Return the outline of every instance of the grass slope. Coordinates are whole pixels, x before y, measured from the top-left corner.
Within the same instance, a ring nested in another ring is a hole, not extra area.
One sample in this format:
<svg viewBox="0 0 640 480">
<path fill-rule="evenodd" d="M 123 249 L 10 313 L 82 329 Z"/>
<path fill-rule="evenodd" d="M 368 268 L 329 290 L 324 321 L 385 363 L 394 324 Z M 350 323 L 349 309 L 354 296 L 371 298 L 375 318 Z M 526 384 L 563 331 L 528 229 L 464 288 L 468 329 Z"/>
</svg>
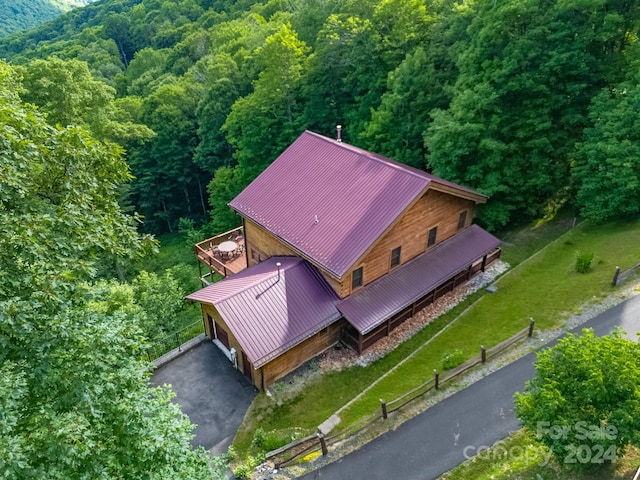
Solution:
<svg viewBox="0 0 640 480">
<path fill-rule="evenodd" d="M 555 461 L 549 458 L 549 451 L 543 446 L 536 444 L 534 435 L 519 431 L 487 450 L 482 451 L 476 456 L 443 475 L 439 480 L 455 480 L 462 479 L 487 480 L 550 479 L 559 480 L 601 480 L 605 479 L 614 480 L 633 479 L 640 462 L 640 449 L 630 446 L 623 458 L 617 458 L 615 465 L 607 464 L 585 471 L 564 468 Z"/>
<path fill-rule="evenodd" d="M 413 351 L 455 320 L 448 330 L 342 412 L 340 429 L 355 422 L 379 408 L 379 398 L 390 400 L 418 385 L 436 368 L 440 369 L 443 355 L 459 348 L 469 357 L 476 355 L 480 345 L 493 346 L 526 326 L 530 317 L 535 317 L 537 329 L 553 329 L 560 325 L 586 302 L 605 297 L 613 289 L 610 285 L 616 264 L 623 267 L 635 264 L 640 257 L 640 221 L 602 225 L 581 224 L 533 257 L 519 265 L 498 281 L 498 292 L 491 294 L 478 292 L 434 322 L 388 355 L 366 367 L 355 366 L 340 372 L 331 372 L 309 382 L 302 391 L 289 397 L 257 395 L 234 441 L 234 446 L 241 456 L 250 452 L 253 433 L 258 426 L 265 431 L 287 430 L 294 426 L 309 433 L 341 407 Z M 503 258 L 512 263 L 521 261 L 527 255 L 538 250 L 562 233 L 564 227 L 556 223 L 524 229 L 506 236 L 511 243 L 505 247 Z M 593 266 L 588 274 L 575 273 L 575 258 L 577 250 L 594 252 Z M 461 316 L 462 311 L 477 301 L 475 305 Z"/>
</svg>

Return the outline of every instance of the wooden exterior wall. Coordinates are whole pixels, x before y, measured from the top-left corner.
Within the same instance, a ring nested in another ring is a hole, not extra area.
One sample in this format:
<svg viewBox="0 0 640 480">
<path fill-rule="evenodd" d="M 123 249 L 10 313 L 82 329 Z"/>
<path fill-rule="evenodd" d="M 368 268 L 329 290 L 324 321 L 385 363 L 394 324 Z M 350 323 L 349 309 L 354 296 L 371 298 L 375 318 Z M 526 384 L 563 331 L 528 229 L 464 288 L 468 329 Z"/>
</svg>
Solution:
<svg viewBox="0 0 640 480">
<path fill-rule="evenodd" d="M 344 327 L 342 339 L 344 343 L 352 348 L 359 354 L 361 354 L 381 339 L 389 335 L 396 327 L 400 326 L 403 322 L 412 317 L 420 310 L 431 304 L 444 295 L 471 278 L 501 256 L 501 251 L 499 248 L 482 258 L 476 260 L 466 269 L 453 276 L 396 314 L 390 317 L 384 322 L 365 335 L 361 335 L 354 327 L 349 324 Z"/>
<path fill-rule="evenodd" d="M 342 330 L 346 321 L 341 319 L 272 360 L 258 369 L 254 368 L 252 364 L 244 365 L 242 361 L 248 357 L 242 354 L 243 350 L 226 323 L 217 310 L 213 305 L 202 303 L 202 309 L 206 335 L 213 340 L 213 333 L 210 328 L 207 316 L 211 317 L 217 324 L 227 332 L 230 347 L 236 350 L 237 367 L 241 372 L 250 371 L 252 383 L 260 390 L 266 389 L 275 381 L 294 370 L 305 362 L 337 343 L 340 339 Z"/>
<path fill-rule="evenodd" d="M 247 247 L 248 263 L 248 267 L 255 265 L 258 261 L 255 257 L 259 254 L 261 262 L 271 257 L 280 255 L 287 256 L 300 256 L 297 252 L 272 234 L 254 222 L 245 218 L 245 243 Z M 316 265 L 323 276 L 334 290 L 338 292 L 342 285 L 337 278 L 322 269 L 320 266 Z"/>
<path fill-rule="evenodd" d="M 264 365 L 260 370 L 264 378 L 264 388 L 268 388 L 272 383 L 294 370 L 308 360 L 314 357 L 334 345 L 340 340 L 342 329 L 346 322 L 344 319 L 340 319 L 331 325 Z"/>
<path fill-rule="evenodd" d="M 459 231 L 458 224 L 461 212 L 466 211 L 466 218 L 465 227 L 470 225 L 475 203 L 469 200 L 433 190 L 427 190 L 423 197 L 419 199 L 373 247 L 359 264 L 354 265 L 353 269 L 345 274 L 340 286 L 339 296 L 343 298 L 353 293 L 351 287 L 351 274 L 354 269 L 363 267 L 363 287 L 391 271 L 391 251 L 397 247 L 401 247 L 401 265 L 427 250 L 427 242 L 429 230 L 437 226 L 436 245 L 454 235 Z"/>
<path fill-rule="evenodd" d="M 429 189 L 374 245 L 361 262 L 339 279 L 317 265 L 321 273 L 340 298 L 344 298 L 352 294 L 351 277 L 353 270 L 363 266 L 363 286 L 370 283 L 391 271 L 390 261 L 392 249 L 401 247 L 400 266 L 425 251 L 430 228 L 437 227 L 436 245 L 459 232 L 458 221 L 462 212 L 466 210 L 465 228 L 471 224 L 475 202 L 471 200 Z M 299 256 L 298 253 L 281 240 L 251 220 L 245 218 L 245 240 L 247 247 L 248 267 L 275 255 Z"/>
</svg>

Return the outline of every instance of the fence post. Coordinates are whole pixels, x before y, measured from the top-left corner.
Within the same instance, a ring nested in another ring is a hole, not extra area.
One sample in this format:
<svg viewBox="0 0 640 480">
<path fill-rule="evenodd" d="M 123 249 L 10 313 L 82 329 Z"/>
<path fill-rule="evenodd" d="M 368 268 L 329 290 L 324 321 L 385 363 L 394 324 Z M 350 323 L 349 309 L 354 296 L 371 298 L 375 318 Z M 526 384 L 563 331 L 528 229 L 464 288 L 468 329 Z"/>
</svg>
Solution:
<svg viewBox="0 0 640 480">
<path fill-rule="evenodd" d="M 481 346 L 481 360 L 483 364 L 486 363 L 486 348 L 483 346 Z"/>
<path fill-rule="evenodd" d="M 177 346 L 178 346 L 178 350 L 181 351 L 181 345 L 179 339 L 179 334 L 177 331 L 175 334 L 175 338 Z"/>
<path fill-rule="evenodd" d="M 318 431 L 317 436 L 321 447 L 322 455 L 325 456 L 328 454 L 328 451 L 324 434 Z"/>
<path fill-rule="evenodd" d="M 439 388 L 439 374 L 438 370 L 434 369 L 435 385 L 435 389 L 438 390 Z"/>
<path fill-rule="evenodd" d="M 381 399 L 378 401 L 380 401 L 382 412 L 382 417 L 383 419 L 387 419 L 388 417 L 387 405 L 385 401 Z"/>
<path fill-rule="evenodd" d="M 530 318 L 530 323 L 528 333 L 528 337 L 532 337 L 534 328 L 535 321 L 533 317 Z"/>
<path fill-rule="evenodd" d="M 612 283 L 612 287 L 613 285 L 615 287 L 617 284 L 620 272 L 620 267 L 618 266 L 616 266 L 616 268 Z"/>
</svg>

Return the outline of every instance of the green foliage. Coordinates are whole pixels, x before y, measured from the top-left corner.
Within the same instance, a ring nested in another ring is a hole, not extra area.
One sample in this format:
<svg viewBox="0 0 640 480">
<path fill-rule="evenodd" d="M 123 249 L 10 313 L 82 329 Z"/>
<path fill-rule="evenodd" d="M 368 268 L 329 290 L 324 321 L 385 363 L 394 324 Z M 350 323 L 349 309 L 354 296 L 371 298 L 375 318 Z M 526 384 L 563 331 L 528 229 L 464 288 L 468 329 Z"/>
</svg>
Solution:
<svg viewBox="0 0 640 480">
<path fill-rule="evenodd" d="M 114 279 L 110 280 L 101 280 L 90 288 L 92 300 L 88 307 L 93 311 L 109 315 L 123 313 L 137 318 L 138 325 L 145 337 L 154 342 L 179 329 L 193 318 L 187 314 L 187 305 L 183 300 L 186 293 L 182 284 L 174 278 L 172 269 L 168 269 L 162 274 L 150 273 L 143 270 L 135 277 L 131 283 L 122 283 Z"/>
<path fill-rule="evenodd" d="M 334 137 L 336 124 L 342 124 L 344 140 L 481 191 L 491 198 L 478 209 L 479 220 L 492 230 L 533 218 L 561 203 L 577 207 L 581 215 L 596 220 L 637 215 L 640 206 L 636 119 L 638 55 L 635 39 L 640 21 L 639 2 L 531 1 L 474 2 L 398 0 L 341 1 L 337 0 L 246 1 L 202 0 L 106 0 L 75 9 L 34 30 L 12 35 L 0 42 L 0 56 L 25 67 L 26 96 L 48 114 L 51 124 L 87 126 L 97 138 L 125 146 L 134 177 L 128 200 L 146 219 L 143 229 L 154 232 L 173 232 L 180 218 L 189 218 L 200 224 L 211 217 L 211 226 L 224 228 L 238 223 L 225 205 L 288 146 L 305 128 Z M 23 0 L 14 7 L 25 11 Z"/>
<path fill-rule="evenodd" d="M 252 447 L 263 454 L 277 449 L 291 442 L 295 439 L 294 436 L 286 432 L 274 431 L 265 432 L 262 428 L 258 428 L 254 433 L 252 444 Z"/>
<path fill-rule="evenodd" d="M 143 254 L 149 241 L 137 235 L 135 218 L 122 213 L 117 201 L 118 187 L 130 177 L 119 147 L 100 143 L 78 128 L 57 129 L 47 124 L 39 113 L 17 98 L 15 72 L 0 61 L 0 206 L 0 430 L 0 463 L 5 478 L 34 478 L 67 479 L 71 478 L 210 479 L 209 454 L 201 448 L 194 451 L 190 443 L 193 427 L 174 402 L 169 388 L 149 388 L 151 368 L 144 360 L 144 339 L 137 325 L 140 319 L 136 310 L 108 314 L 94 311 L 87 302 L 86 282 L 93 276 L 97 257 L 133 258 Z M 118 293 L 116 302 L 128 303 L 127 291 Z M 144 299 L 148 308 L 156 308 L 155 299 L 148 295 Z"/>
<path fill-rule="evenodd" d="M 640 86 L 636 77 L 634 80 L 604 89 L 592 101 L 589 116 L 592 126 L 585 130 L 584 141 L 578 144 L 573 172 L 573 180 L 577 190 L 576 203 L 582 215 L 596 221 L 637 215 L 640 211 L 640 124 L 636 113 L 640 99 Z M 639 55 L 637 45 L 634 54 Z"/>
<path fill-rule="evenodd" d="M 585 251 L 576 251 L 575 269 L 577 273 L 586 273 L 590 270 L 592 261 L 594 256 L 593 252 Z"/>
<path fill-rule="evenodd" d="M 86 63 L 75 60 L 62 60 L 55 57 L 49 60 L 34 60 L 19 70 L 24 88 L 21 96 L 24 101 L 35 104 L 46 116 L 48 123 L 64 127 L 73 125 L 87 127 L 96 138 L 113 141 L 125 146 L 131 142 L 148 140 L 154 136 L 154 132 L 145 126 L 134 122 L 131 110 L 125 110 L 126 106 L 131 106 L 132 102 L 116 102 L 114 89 L 102 81 L 94 79 Z"/>
<path fill-rule="evenodd" d="M 264 461 L 264 455 L 259 455 L 257 456 L 248 456 L 246 460 L 233 468 L 233 471 L 235 478 L 244 479 L 252 478 L 251 477 L 255 468 L 259 465 Z"/>
<path fill-rule="evenodd" d="M 623 453 L 626 445 L 640 445 L 640 380 L 639 347 L 636 342 L 624 338 L 619 330 L 606 337 L 596 337 L 591 330 L 585 329 L 580 336 L 569 335 L 559 341 L 557 345 L 538 354 L 535 364 L 536 376 L 525 384 L 525 392 L 515 395 L 516 414 L 526 429 L 536 434 L 536 439 L 550 449 L 560 464 L 568 467 L 573 466 L 594 467 L 593 463 L 569 462 L 576 455 L 575 449 L 583 446 L 591 453 L 601 450 L 612 455 L 600 455 L 600 462 L 615 462 L 615 456 Z"/>
<path fill-rule="evenodd" d="M 466 356 L 462 350 L 456 349 L 445 354 L 442 359 L 442 370 L 445 371 L 452 369 L 463 363 L 466 359 Z"/>
<path fill-rule="evenodd" d="M 35 27 L 52 19 L 73 8 L 88 4 L 95 0 L 0 0 L 0 38 L 15 32 Z"/>
</svg>

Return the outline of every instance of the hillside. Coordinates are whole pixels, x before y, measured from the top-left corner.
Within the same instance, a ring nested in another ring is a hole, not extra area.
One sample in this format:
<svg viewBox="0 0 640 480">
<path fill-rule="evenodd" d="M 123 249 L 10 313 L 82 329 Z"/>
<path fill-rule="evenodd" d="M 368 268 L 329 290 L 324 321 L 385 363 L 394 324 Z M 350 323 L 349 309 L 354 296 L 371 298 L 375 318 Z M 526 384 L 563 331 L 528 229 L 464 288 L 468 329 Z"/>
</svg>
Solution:
<svg viewBox="0 0 640 480">
<path fill-rule="evenodd" d="M 343 125 L 342 140 L 480 191 L 490 198 L 478 211 L 478 222 L 491 230 L 549 215 L 568 205 L 575 214 L 596 220 L 640 214 L 640 128 L 636 106 L 640 100 L 640 2 L 599 1 L 598 6 L 579 0 L 506 0 L 498 2 L 479 0 L 162 0 L 103 0 L 71 11 L 39 27 L 0 39 L 0 56 L 23 69 L 24 100 L 39 106 L 51 123 L 84 125 L 98 138 L 123 145 L 133 176 L 126 201 L 145 217 L 142 228 L 151 233 L 171 232 L 189 225 L 213 234 L 238 226 L 239 219 L 226 204 L 306 129 L 332 137 L 337 123 Z"/>
<path fill-rule="evenodd" d="M 33 28 L 55 18 L 61 14 L 66 12 L 74 8 L 84 6 L 95 0 L 0 0 L 0 38 L 15 32 L 28 29 Z"/>
</svg>

